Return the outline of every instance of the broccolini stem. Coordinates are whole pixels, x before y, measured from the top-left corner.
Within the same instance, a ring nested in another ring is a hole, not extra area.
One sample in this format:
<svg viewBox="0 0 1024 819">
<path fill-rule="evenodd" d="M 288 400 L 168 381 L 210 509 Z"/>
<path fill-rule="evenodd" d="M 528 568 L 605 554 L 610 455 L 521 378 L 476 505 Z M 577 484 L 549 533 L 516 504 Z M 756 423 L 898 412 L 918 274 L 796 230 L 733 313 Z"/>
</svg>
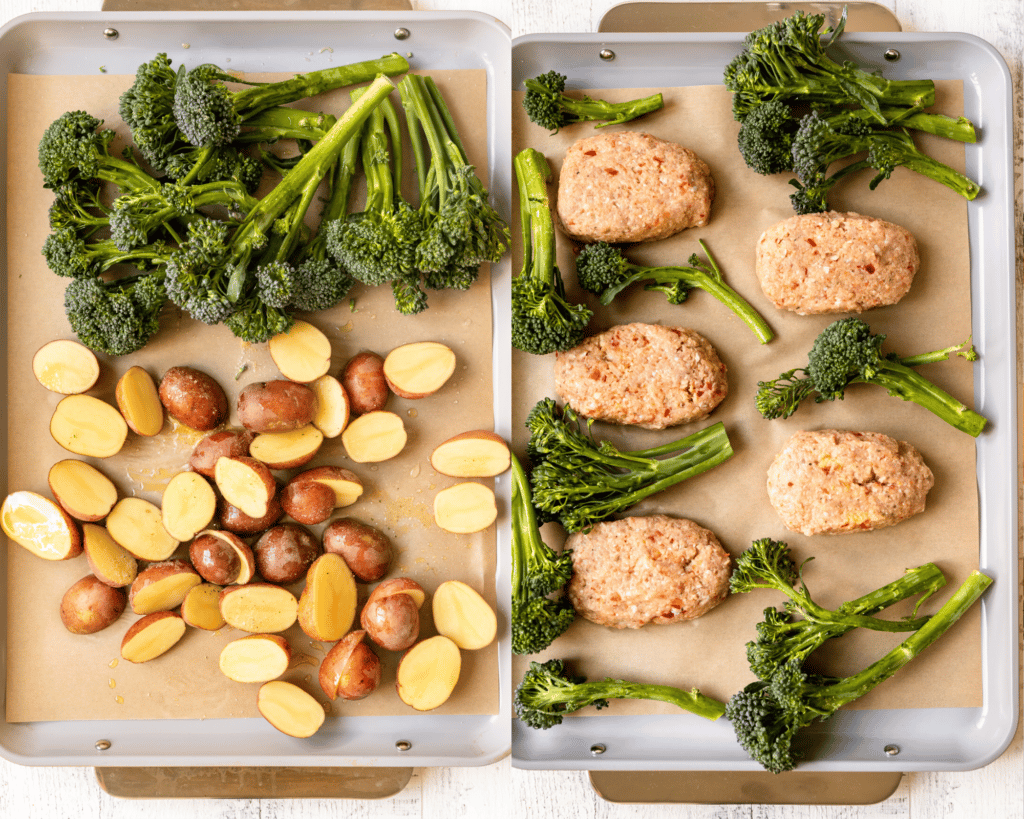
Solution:
<svg viewBox="0 0 1024 819">
<path fill-rule="evenodd" d="M 955 428 L 977 437 L 988 423 L 986 418 L 970 409 L 951 395 L 911 368 L 899 362 L 883 359 L 881 365 L 869 382 L 857 377 L 851 383 L 874 383 L 886 389 L 890 395 L 914 402 L 941 418 Z"/>
<path fill-rule="evenodd" d="M 959 195 L 969 200 L 976 199 L 981 189 L 978 183 L 951 167 L 923 154 L 915 156 L 906 156 L 901 159 L 899 164 L 911 171 L 915 172 L 942 184 Z M 884 171 L 869 182 L 869 188 L 874 189 L 881 181 L 890 175 Z"/>
<path fill-rule="evenodd" d="M 883 109 L 882 113 L 890 123 L 915 130 L 966 143 L 976 143 L 977 135 L 973 123 L 965 117 L 959 117 L 955 118 L 941 114 L 929 113 L 913 110 L 909 113 L 900 113 L 899 109 Z"/>
<path fill-rule="evenodd" d="M 519 183 L 521 225 L 523 233 L 523 275 L 531 274 L 553 286 L 555 281 L 555 249 L 553 220 L 550 211 L 545 179 L 550 175 L 550 167 L 545 156 L 534 149 L 525 149 L 514 157 L 515 172 Z"/>
<path fill-rule="evenodd" d="M 651 112 L 659 110 L 663 105 L 663 97 L 661 93 L 623 103 L 613 103 L 603 100 L 595 100 L 590 98 L 576 99 L 564 94 L 561 97 L 561 106 L 570 116 L 565 119 L 566 123 L 600 120 L 604 120 L 593 127 L 598 128 L 613 124 L 619 124 L 630 121 Z M 530 87 L 530 81 L 526 81 L 526 87 Z"/>
<path fill-rule="evenodd" d="M 826 686 L 807 686 L 816 704 L 826 707 L 830 713 L 837 708 L 862 696 L 895 673 L 945 633 L 971 606 L 994 580 L 975 569 L 960 587 L 940 609 L 919 629 L 906 638 L 902 643 L 887 654 L 858 673 Z"/>
<path fill-rule="evenodd" d="M 725 704 L 694 689 L 688 691 L 670 686 L 637 683 L 619 680 L 604 680 L 577 684 L 573 689 L 573 706 L 584 707 L 593 704 L 598 701 L 612 699 L 638 699 L 664 702 L 714 722 L 725 713 Z"/>
</svg>

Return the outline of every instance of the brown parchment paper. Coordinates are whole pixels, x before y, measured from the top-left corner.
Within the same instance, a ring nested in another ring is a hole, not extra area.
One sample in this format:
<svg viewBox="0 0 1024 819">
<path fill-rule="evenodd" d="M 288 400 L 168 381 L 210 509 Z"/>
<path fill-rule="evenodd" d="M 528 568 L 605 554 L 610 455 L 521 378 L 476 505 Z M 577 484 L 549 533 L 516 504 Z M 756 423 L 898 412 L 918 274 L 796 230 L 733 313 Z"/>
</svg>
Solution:
<svg viewBox="0 0 1024 819">
<path fill-rule="evenodd" d="M 757 308 L 777 333 L 765 346 L 726 307 L 696 289 L 682 306 L 669 306 L 662 295 L 634 288 L 606 309 L 575 285 L 572 242 L 559 233 L 559 263 L 571 296 L 585 299 L 594 310 L 593 332 L 633 320 L 695 328 L 713 342 L 728 367 L 730 395 L 707 421 L 657 433 L 595 423 L 595 435 L 638 449 L 677 438 L 716 421 L 724 421 L 736 454 L 722 466 L 633 507 L 632 514 L 664 513 L 692 519 L 715 532 L 734 557 L 760 536 L 788 541 L 798 561 L 814 556 L 803 574 L 817 602 L 832 607 L 898 578 L 906 568 L 935 561 L 949 582 L 921 611 L 934 611 L 978 563 L 978 520 L 974 441 L 919 407 L 890 397 L 876 387 L 850 388 L 845 401 L 803 406 L 788 420 L 766 421 L 753 408 L 757 381 L 806 364 L 807 351 L 819 331 L 838 316 L 801 317 L 775 309 L 762 294 L 753 270 L 755 241 L 766 228 L 790 216 L 788 174 L 765 178 L 746 168 L 737 148 L 730 93 L 722 86 L 657 89 L 592 89 L 585 94 L 619 101 L 664 91 L 665 109 L 633 123 L 608 128 L 641 130 L 689 147 L 709 164 L 717 186 L 710 224 L 665 240 L 626 248 L 629 258 L 644 264 L 684 264 L 704 238 L 730 284 Z M 764 475 L 774 456 L 796 430 L 827 428 L 879 431 L 915 445 L 936 475 L 925 512 L 893 528 L 847 535 L 806 537 L 786 531 L 767 500 Z M 908 227 L 920 243 L 921 269 L 909 294 L 897 305 L 861 314 L 874 331 L 889 334 L 884 348 L 908 355 L 959 343 L 970 335 L 970 277 L 966 203 L 940 184 L 899 169 L 872 193 L 867 188 L 868 175 L 849 179 L 834 190 L 832 207 L 873 215 Z M 744 651 L 765 606 L 782 604 L 782 594 L 763 592 L 732 596 L 698 621 L 617 631 L 579 619 L 542 657 L 516 658 L 513 677 L 519 680 L 528 660 L 559 656 L 571 661 L 575 672 L 594 679 L 608 676 L 698 688 L 724 700 L 752 679 Z M 979 611 L 977 606 L 941 640 L 892 679 L 851 706 L 859 708 L 949 707 L 981 705 Z M 856 630 L 818 652 L 813 664 L 830 673 L 853 673 L 888 651 L 900 637 Z M 526 438 L 519 421 L 540 397 L 554 396 L 551 356 L 533 357 L 514 351 L 514 413 L 520 453 Z M 595 132 L 589 124 L 570 127 L 553 136 L 526 120 L 519 92 L 514 101 L 514 146 L 532 146 L 547 155 L 553 171 L 551 193 L 554 199 L 562 155 L 570 144 Z M 920 370 L 971 406 L 973 393 L 972 366 L 960 359 Z M 924 151 L 963 170 L 964 146 L 935 138 L 919 139 Z M 941 82 L 934 110 L 955 114 L 962 112 L 962 86 L 957 82 Z M 606 714 L 670 713 L 676 710 L 662 704 L 616 701 Z M 544 527 L 548 542 L 556 547 L 564 535 L 555 524 Z M 911 606 L 902 603 L 882 616 L 905 617 Z"/>
<path fill-rule="evenodd" d="M 306 317 L 330 337 L 333 349 L 331 372 L 337 374 L 348 357 L 365 348 L 385 353 L 403 342 L 432 339 L 445 342 L 457 352 L 457 371 L 440 392 L 426 399 L 411 402 L 392 396 L 388 406 L 404 418 L 410 442 L 397 459 L 376 465 L 349 463 L 339 439 L 327 440 L 311 465 L 334 462 L 351 468 L 365 483 L 365 492 L 356 505 L 336 511 L 334 517 L 350 515 L 379 527 L 392 538 L 397 554 L 388 576 L 410 575 L 430 593 L 445 579 L 463 579 L 495 605 L 495 527 L 474 536 L 445 534 L 433 522 L 433 496 L 456 481 L 433 472 L 428 455 L 437 444 L 462 430 L 493 428 L 490 281 L 485 267 L 478 283 L 465 293 L 429 293 L 430 309 L 414 318 L 397 314 L 388 288 L 355 288 L 353 310 L 348 299 L 332 310 Z M 59 623 L 58 608 L 63 591 L 89 571 L 85 557 L 59 563 L 43 562 L 12 542 L 8 547 L 6 717 L 10 722 L 83 719 L 219 718 L 256 716 L 256 685 L 233 684 L 217 670 L 220 648 L 243 633 L 226 628 L 212 634 L 191 628 L 173 651 L 140 666 L 119 659 L 120 640 L 137 616 L 128 611 L 111 627 L 93 636 L 70 636 Z M 9 487 L 48 494 L 46 476 L 51 464 L 70 455 L 49 439 L 47 422 L 58 399 L 35 382 L 30 365 L 32 353 L 51 338 L 73 338 L 62 310 L 63 281 L 49 272 L 39 252 L 48 231 L 47 211 L 53 195 L 43 189 L 34 149 L 47 125 L 66 110 L 85 109 L 122 132 L 117 112 L 118 97 L 133 77 L 101 76 L 10 76 L 8 82 L 8 301 L 7 310 Z M 139 353 L 118 359 L 101 356 L 102 377 L 92 393 L 113 402 L 115 381 L 130 365 L 143 365 L 157 380 L 170 365 L 191 365 L 212 374 L 225 389 L 231 403 L 245 384 L 280 377 L 266 346 L 241 344 L 224 326 L 206 327 L 167 306 L 159 335 Z M 169 478 L 184 467 L 199 434 L 168 421 L 162 434 L 150 440 L 131 435 L 120 455 L 95 464 L 116 483 L 122 495 L 137 495 L 157 503 Z M 381 650 L 383 681 L 374 695 L 356 703 L 329 702 L 317 685 L 318 664 L 330 646 L 309 640 L 296 626 L 286 632 L 294 657 L 285 678 L 308 690 L 334 715 L 416 715 L 396 697 L 394 683 L 398 655 Z M 486 74 L 483 70 L 431 71 L 449 102 L 469 155 L 486 179 Z M 432 714 L 488 714 L 498 712 L 498 651 L 494 646 L 463 654 L 461 679 L 452 698 Z M 339 113 L 348 105 L 347 90 L 319 97 L 323 110 Z M 422 636 L 435 633 L 428 603 L 421 611 Z M 405 181 L 415 188 L 415 175 L 409 163 Z M 362 598 L 372 585 L 359 584 Z"/>
</svg>

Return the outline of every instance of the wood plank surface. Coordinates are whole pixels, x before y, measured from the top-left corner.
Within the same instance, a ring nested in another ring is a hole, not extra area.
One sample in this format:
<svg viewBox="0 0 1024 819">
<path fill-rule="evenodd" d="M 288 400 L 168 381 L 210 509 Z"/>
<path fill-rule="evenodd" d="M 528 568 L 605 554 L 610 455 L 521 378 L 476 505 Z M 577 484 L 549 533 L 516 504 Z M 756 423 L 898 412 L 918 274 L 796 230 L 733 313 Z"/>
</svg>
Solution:
<svg viewBox="0 0 1024 819">
<path fill-rule="evenodd" d="M 387 819 L 457 819 L 503 819 L 507 817 L 595 819 L 816 819 L 888 819 L 895 816 L 912 819 L 1020 819 L 1024 813 L 1024 743 L 1020 727 L 1008 751 L 991 765 L 976 771 L 908 774 L 893 797 L 878 805 L 856 808 L 837 806 L 808 807 L 749 805 L 725 806 L 664 805 L 636 806 L 609 804 L 595 794 L 585 773 L 513 770 L 508 759 L 482 768 L 416 770 L 409 785 L 399 795 L 382 801 L 274 800 L 118 800 L 99 789 L 92 768 L 25 767 L 0 759 L 0 818 L 7 819 L 209 819 L 325 819 L 332 817 Z M 1010 68 L 1014 86 L 1015 232 L 1018 239 L 1016 267 L 1018 329 L 1023 325 L 1021 307 L 1024 208 L 1022 204 L 1022 65 L 1024 61 L 1024 4 L 1019 0 L 885 0 L 907 31 L 965 31 L 987 40 L 1000 52 Z M 532 32 L 592 31 L 613 2 L 594 0 L 416 0 L 413 7 L 426 10 L 469 9 L 492 15 L 508 25 L 513 37 Z M 100 0 L 0 0 L 0 24 L 31 11 L 99 11 Z"/>
</svg>

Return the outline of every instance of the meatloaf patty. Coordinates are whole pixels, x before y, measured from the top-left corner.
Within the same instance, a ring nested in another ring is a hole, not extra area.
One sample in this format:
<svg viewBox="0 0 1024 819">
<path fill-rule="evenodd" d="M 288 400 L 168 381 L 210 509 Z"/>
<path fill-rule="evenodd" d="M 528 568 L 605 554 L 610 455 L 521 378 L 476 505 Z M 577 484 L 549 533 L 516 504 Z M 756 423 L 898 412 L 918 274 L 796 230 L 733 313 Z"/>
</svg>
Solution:
<svg viewBox="0 0 1024 819">
<path fill-rule="evenodd" d="M 909 290 L 919 266 L 919 252 L 913 235 L 903 227 L 875 218 L 854 213 L 827 212 L 794 216 L 771 227 L 762 234 L 756 247 L 756 273 L 765 294 L 776 307 L 802 314 L 858 312 L 899 302 Z"/>
<path fill-rule="evenodd" d="M 636 242 L 665 238 L 688 228 L 707 224 L 715 191 L 714 183 L 707 165 L 686 147 L 642 133 L 618 132 L 588 137 L 572 145 L 566 153 L 559 176 L 557 200 L 557 213 L 563 228 L 571 236 L 581 241 Z"/>
<path fill-rule="evenodd" d="M 704 614 L 723 600 L 728 592 L 731 569 L 730 558 L 713 533 L 689 520 L 659 515 L 635 517 L 597 524 L 587 533 L 575 533 L 566 540 L 566 548 L 572 548 L 573 575 L 568 587 L 569 600 L 581 616 L 595 623 L 616 628 L 639 628 L 650 622 L 661 624 L 693 619 Z"/>
<path fill-rule="evenodd" d="M 770 501 L 788 529 L 806 535 L 843 533 L 868 530 L 894 525 L 924 510 L 926 494 L 934 484 L 933 474 L 914 447 L 880 433 L 822 430 L 797 432 L 777 456 L 768 471 L 767 486 Z"/>
<path fill-rule="evenodd" d="M 582 416 L 614 423 L 635 425 L 651 429 L 659 429 L 704 418 L 726 397 L 728 390 L 726 368 L 709 342 L 694 330 L 639 323 L 615 326 L 587 339 L 575 348 L 556 354 L 554 370 L 556 393 Z"/>
</svg>

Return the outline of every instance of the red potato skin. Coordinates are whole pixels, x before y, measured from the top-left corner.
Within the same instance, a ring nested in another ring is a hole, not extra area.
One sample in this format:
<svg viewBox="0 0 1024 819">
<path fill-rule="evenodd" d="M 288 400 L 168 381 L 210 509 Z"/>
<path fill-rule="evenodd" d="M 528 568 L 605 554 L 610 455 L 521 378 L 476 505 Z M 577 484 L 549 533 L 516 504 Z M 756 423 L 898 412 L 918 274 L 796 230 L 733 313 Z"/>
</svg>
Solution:
<svg viewBox="0 0 1024 819">
<path fill-rule="evenodd" d="M 403 651 L 409 648 L 417 641 L 419 634 L 419 620 L 418 607 L 410 595 L 403 593 L 397 593 L 382 597 L 375 597 L 371 594 L 360 614 L 360 624 L 374 643 L 390 651 Z"/>
<path fill-rule="evenodd" d="M 214 432 L 202 439 L 195 447 L 189 461 L 189 465 L 192 470 L 212 479 L 214 475 L 214 467 L 219 457 L 236 457 L 249 455 L 249 447 L 255 436 L 251 431 L 243 429 L 231 429 Z"/>
<path fill-rule="evenodd" d="M 59 610 L 62 623 L 68 631 L 74 634 L 94 634 L 113 624 L 127 608 L 128 596 L 124 589 L 110 587 L 91 574 L 82 578 L 70 587 L 62 597 Z"/>
<path fill-rule="evenodd" d="M 333 511 L 335 503 L 335 492 L 329 486 L 313 481 L 290 481 L 280 492 L 280 503 L 286 514 L 299 523 L 307 525 L 317 525 L 327 520 Z"/>
<path fill-rule="evenodd" d="M 321 553 L 320 542 L 307 530 L 298 524 L 285 522 L 274 526 L 262 535 L 253 547 L 258 574 L 265 580 L 275 583 L 286 585 L 296 582 L 304 578 L 311 564 Z"/>
<path fill-rule="evenodd" d="M 352 518 L 340 518 L 330 523 L 325 530 L 323 536 L 323 551 L 337 554 L 341 556 L 357 579 L 366 582 L 373 582 L 382 578 L 386 573 L 393 557 L 393 549 L 390 539 L 381 531 L 367 524 Z"/>
<path fill-rule="evenodd" d="M 236 582 L 241 568 L 241 559 L 235 550 L 227 543 L 214 535 L 200 534 L 189 545 L 189 557 L 195 569 L 205 581 L 221 586 Z"/>
<path fill-rule="evenodd" d="M 382 409 L 386 406 L 390 391 L 383 373 L 383 358 L 375 352 L 364 351 L 357 354 L 347 362 L 341 373 L 340 380 L 349 398 L 350 413 L 353 417 Z"/>
<path fill-rule="evenodd" d="M 379 658 L 363 640 L 366 632 L 361 629 L 351 632 L 334 645 L 324 658 L 319 669 L 318 680 L 323 691 L 331 700 L 340 699 L 351 701 L 363 699 L 377 688 L 381 679 L 381 664 Z"/>
<path fill-rule="evenodd" d="M 275 380 L 267 382 L 255 382 L 244 387 L 238 396 L 237 407 L 239 421 L 245 428 L 257 433 L 291 431 L 310 424 L 315 416 L 317 405 L 316 394 L 307 385 L 285 380 Z"/>
<path fill-rule="evenodd" d="M 190 367 L 173 367 L 166 372 L 161 380 L 158 391 L 161 402 L 171 417 L 191 428 L 200 431 L 212 431 L 224 423 L 228 414 L 228 401 L 223 389 L 212 377 L 205 373 Z"/>
<path fill-rule="evenodd" d="M 218 507 L 217 518 L 221 528 L 240 535 L 253 535 L 266 531 L 279 522 L 285 514 L 279 499 L 279 491 L 271 498 L 267 514 L 261 518 L 254 518 L 246 514 L 222 498 L 218 499 Z"/>
</svg>

